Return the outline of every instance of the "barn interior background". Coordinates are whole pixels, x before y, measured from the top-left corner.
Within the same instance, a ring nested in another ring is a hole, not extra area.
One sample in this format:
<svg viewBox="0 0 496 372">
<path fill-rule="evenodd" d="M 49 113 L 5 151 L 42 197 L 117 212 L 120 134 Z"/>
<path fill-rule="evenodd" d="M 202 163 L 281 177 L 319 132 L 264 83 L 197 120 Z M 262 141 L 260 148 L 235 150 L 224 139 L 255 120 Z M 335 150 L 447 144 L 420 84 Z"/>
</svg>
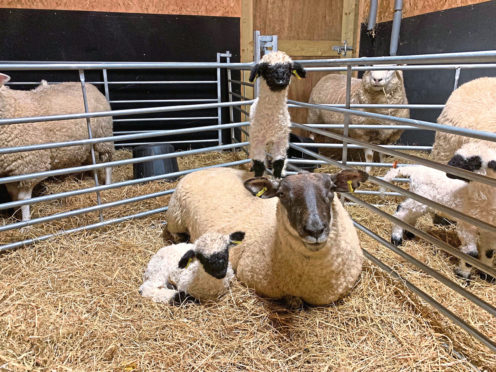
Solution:
<svg viewBox="0 0 496 372">
<path fill-rule="evenodd" d="M 355 66 L 353 76 L 361 75 L 360 62 L 349 58 L 388 56 L 395 1 L 379 1 L 376 28 L 368 32 L 369 0 L 294 0 L 130 1 L 102 2 L 0 0 L 0 29 L 1 71 L 10 74 L 13 89 L 31 89 L 44 79 L 49 82 L 80 81 L 80 71 L 106 95 L 115 111 L 114 132 L 117 151 L 113 164 L 114 184 L 95 185 L 93 179 L 73 176 L 44 180 L 31 200 L 32 221 L 19 221 L 19 209 L 26 201 L 11 201 L 3 188 L 9 177 L 0 178 L 1 304 L 0 370 L 55 368 L 135 370 L 165 368 L 215 370 L 224 369 L 321 370 L 352 366 L 353 370 L 443 369 L 466 370 L 492 370 L 496 364 L 496 291 L 493 284 L 475 278 L 468 288 L 451 272 L 456 262 L 446 252 L 456 253 L 456 227 L 433 229 L 427 219 L 417 227 L 432 237 L 407 243 L 402 251 L 388 245 L 391 216 L 401 198 L 401 188 L 389 193 L 386 200 L 379 198 L 377 183 L 367 187 L 346 203 L 350 213 L 360 227 L 363 247 L 370 254 L 362 278 L 352 295 L 336 306 L 291 312 L 279 304 L 259 298 L 238 284 L 219 304 L 166 308 L 143 302 L 136 292 L 147 260 L 162 244 L 160 236 L 164 212 L 176 182 L 171 180 L 202 167 L 230 165 L 246 168 L 247 112 L 255 91 L 246 78 L 259 50 L 255 30 L 264 36 L 277 35 L 278 50 L 286 51 L 293 59 L 308 61 L 309 77 L 291 83 L 289 99 L 297 103 L 290 109 L 294 123 L 306 123 L 307 109 L 296 102 L 307 102 L 313 85 L 335 67 L 345 74 L 348 66 Z M 397 57 L 385 62 L 405 64 L 405 84 L 410 104 L 443 105 L 455 86 L 480 76 L 495 76 L 495 54 L 429 59 L 432 69 L 407 69 L 422 64 L 422 54 L 492 51 L 496 5 L 493 1 L 460 1 L 404 0 Z M 178 153 L 150 155 L 144 160 L 166 161 L 177 158 L 178 169 L 170 174 L 151 175 L 144 179 L 134 179 L 133 165 L 145 161 L 130 153 L 134 144 L 172 143 Z M 418 128 L 404 132 L 399 145 L 431 147 L 435 131 Z M 308 153 L 304 160 L 294 160 L 291 165 L 319 164 L 319 171 L 335 171 L 339 165 Z M 441 108 L 411 109 L 411 118 L 435 123 Z M 382 167 L 374 167 L 372 174 L 379 177 L 395 162 L 412 162 L 392 155 Z M 118 110 L 150 108 L 150 112 L 125 114 Z M 424 158 L 429 154 L 412 146 L 410 154 Z M 467 258 L 485 272 L 494 274 L 494 270 Z M 400 56 L 419 56 L 420 62 L 402 60 Z M 367 65 L 380 64 L 381 60 L 371 58 Z M 0 144 L 1 150 L 8 153 L 9 144 Z M 79 173 L 82 169 L 68 169 L 67 174 Z M 298 143 L 292 148 L 304 152 Z M 83 169 L 92 172 L 96 164 Z M 393 146 L 392 151 L 408 149 Z"/>
</svg>

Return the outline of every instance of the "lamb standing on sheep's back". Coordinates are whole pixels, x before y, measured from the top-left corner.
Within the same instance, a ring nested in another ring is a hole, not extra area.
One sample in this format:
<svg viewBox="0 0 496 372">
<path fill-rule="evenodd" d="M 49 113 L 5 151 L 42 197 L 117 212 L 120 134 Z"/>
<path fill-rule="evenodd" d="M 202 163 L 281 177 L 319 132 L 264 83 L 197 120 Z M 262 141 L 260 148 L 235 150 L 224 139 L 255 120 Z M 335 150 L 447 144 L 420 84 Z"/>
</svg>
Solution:
<svg viewBox="0 0 496 372">
<path fill-rule="evenodd" d="M 239 280 L 262 295 L 273 298 L 285 298 L 292 304 L 304 301 L 310 304 L 323 305 L 332 303 L 350 292 L 361 273 L 363 256 L 357 234 L 351 219 L 334 192 L 350 192 L 367 179 L 367 173 L 356 170 L 345 170 L 336 174 L 308 173 L 287 176 L 280 181 L 263 177 L 250 178 L 250 173 L 228 168 L 216 168 L 191 173 L 180 181 L 170 201 L 166 215 L 168 231 L 180 242 L 187 233 L 193 242 L 206 232 L 217 231 L 224 233 L 239 230 L 246 232 L 244 242 L 230 251 L 230 260 Z"/>
<path fill-rule="evenodd" d="M 362 79 L 352 78 L 350 104 L 408 104 L 403 78 L 402 70 L 373 70 L 364 72 Z M 349 136 L 358 140 L 378 145 L 393 144 L 399 139 L 403 131 L 399 129 L 386 129 L 388 125 L 398 124 L 394 122 L 354 115 L 350 115 L 350 124 L 379 124 L 384 125 L 384 129 L 377 130 L 359 129 L 349 129 Z M 309 103 L 316 104 L 346 104 L 346 76 L 338 74 L 329 74 L 320 79 L 311 92 Z M 344 117 L 342 113 L 311 108 L 308 112 L 307 123 L 312 124 L 344 124 Z M 409 118 L 409 110 L 402 108 L 360 108 L 356 110 L 405 118 Z M 342 142 L 325 136 L 315 134 L 311 135 L 317 142 L 328 143 L 340 143 Z M 340 157 L 343 150 L 320 148 L 320 152 L 325 155 L 333 157 Z M 373 150 L 364 149 L 365 159 L 369 163 L 373 162 Z M 325 129 L 338 134 L 343 134 L 343 129 Z M 365 171 L 369 172 L 371 168 L 367 166 Z M 383 155 L 379 153 L 381 160 Z"/>
<path fill-rule="evenodd" d="M 253 82 L 256 77 L 260 77 L 260 88 L 259 95 L 250 108 L 250 157 L 253 162 L 253 168 L 256 177 L 262 176 L 265 170 L 266 150 L 269 154 L 272 162 L 274 177 L 280 178 L 284 171 L 287 150 L 289 146 L 289 137 L 291 122 L 287 104 L 288 89 L 292 76 L 305 77 L 305 71 L 299 63 L 293 62 L 287 54 L 281 51 L 267 53 L 252 69 L 249 81 Z"/>
<path fill-rule="evenodd" d="M 24 117 L 46 116 L 50 115 L 84 113 L 84 106 L 81 84 L 71 82 L 52 85 L 44 83 L 30 91 L 15 90 L 3 85 L 11 79 L 8 75 L 0 74 L 0 118 L 4 119 Z M 25 152 L 19 152 L 0 155 L 0 177 L 15 176 L 83 165 L 91 163 L 90 145 L 63 147 Z M 0 147 L 13 147 L 79 140 L 88 138 L 86 119 L 71 119 L 71 120 L 5 125 L 0 126 Z M 30 199 L 34 186 L 46 177 L 5 184 L 12 200 L 23 200 Z M 110 111 L 110 106 L 104 95 L 94 86 L 90 84 L 86 84 L 89 112 Z M 112 117 L 91 118 L 91 126 L 93 138 L 112 136 L 113 132 Z M 111 161 L 114 150 L 113 142 L 94 143 L 95 154 L 101 162 Z M 29 205 L 21 206 L 22 212 L 22 220 L 26 221 L 30 219 Z M 106 184 L 111 184 L 111 167 L 105 171 L 105 180 Z"/>
</svg>

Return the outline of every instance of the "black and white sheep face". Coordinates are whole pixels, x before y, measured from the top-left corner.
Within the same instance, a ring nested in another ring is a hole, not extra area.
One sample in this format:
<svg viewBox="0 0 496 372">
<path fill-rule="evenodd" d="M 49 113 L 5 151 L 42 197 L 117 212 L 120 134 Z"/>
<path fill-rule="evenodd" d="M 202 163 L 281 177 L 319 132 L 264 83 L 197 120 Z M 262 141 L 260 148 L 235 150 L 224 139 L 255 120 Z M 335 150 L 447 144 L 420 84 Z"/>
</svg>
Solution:
<svg viewBox="0 0 496 372">
<path fill-rule="evenodd" d="M 256 65 L 252 68 L 249 80 L 252 83 L 258 76 L 263 78 L 271 91 L 277 92 L 286 89 L 290 83 L 292 74 L 301 77 L 305 77 L 306 73 L 302 66 L 298 63 L 292 62 L 270 64 L 270 63 L 263 62 Z"/>
<path fill-rule="evenodd" d="M 245 232 L 238 231 L 226 236 L 222 236 L 219 234 L 206 234 L 201 237 L 195 242 L 196 248 L 195 250 L 188 250 L 179 261 L 178 266 L 179 268 L 184 269 L 195 259 L 199 261 L 206 273 L 217 279 L 224 279 L 227 273 L 229 262 L 229 249 L 234 246 L 240 244 L 244 238 Z"/>
<path fill-rule="evenodd" d="M 279 181 L 271 180 L 264 177 L 251 178 L 245 182 L 245 187 L 253 194 L 262 198 L 278 197 L 285 212 L 286 223 L 290 228 L 289 234 L 298 235 L 304 244 L 308 251 L 315 252 L 325 247 L 329 237 L 333 217 L 331 207 L 335 192 L 348 192 L 352 191 L 368 178 L 367 173 L 357 170 L 345 170 L 337 174 L 332 175 L 320 173 L 303 173 L 289 176 Z"/>
<path fill-rule="evenodd" d="M 362 77 L 362 81 L 365 87 L 372 90 L 376 91 L 380 91 L 387 87 L 397 79 L 400 78 L 401 71 L 391 70 L 372 70 L 370 71 L 366 71 Z"/>
<path fill-rule="evenodd" d="M 491 177 L 496 179 L 496 151 L 489 149 L 484 144 L 476 143 L 468 143 L 455 152 L 455 154 L 448 163 L 448 165 Z M 459 179 L 469 183 L 470 180 L 453 174 L 447 173 L 447 177 L 454 179 Z"/>
</svg>

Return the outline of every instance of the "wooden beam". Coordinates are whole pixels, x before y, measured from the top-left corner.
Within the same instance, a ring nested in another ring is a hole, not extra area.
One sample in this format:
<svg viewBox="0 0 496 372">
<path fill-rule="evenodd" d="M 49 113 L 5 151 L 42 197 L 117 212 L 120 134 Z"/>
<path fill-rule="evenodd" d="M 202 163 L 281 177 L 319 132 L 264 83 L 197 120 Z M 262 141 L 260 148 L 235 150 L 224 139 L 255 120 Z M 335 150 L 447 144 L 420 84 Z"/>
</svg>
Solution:
<svg viewBox="0 0 496 372">
<path fill-rule="evenodd" d="M 341 42 L 347 41 L 348 45 L 352 45 L 353 49 L 352 56 L 355 57 L 358 55 L 358 45 L 355 45 L 357 41 L 355 35 L 356 35 L 358 20 L 358 0 L 343 0 L 342 26 L 341 37 Z M 348 54 L 347 57 L 351 57 Z"/>
<path fill-rule="evenodd" d="M 253 37 L 254 31 L 253 27 L 254 19 L 254 0 L 242 0 L 241 3 L 240 35 L 240 46 L 241 62 L 249 62 L 253 61 Z"/>
<path fill-rule="evenodd" d="M 332 50 L 332 47 L 335 46 L 341 45 L 341 41 L 325 41 L 303 40 L 278 40 L 278 46 L 279 50 L 286 52 L 289 56 L 308 57 L 320 57 L 336 56 L 338 55 L 336 51 Z"/>
</svg>

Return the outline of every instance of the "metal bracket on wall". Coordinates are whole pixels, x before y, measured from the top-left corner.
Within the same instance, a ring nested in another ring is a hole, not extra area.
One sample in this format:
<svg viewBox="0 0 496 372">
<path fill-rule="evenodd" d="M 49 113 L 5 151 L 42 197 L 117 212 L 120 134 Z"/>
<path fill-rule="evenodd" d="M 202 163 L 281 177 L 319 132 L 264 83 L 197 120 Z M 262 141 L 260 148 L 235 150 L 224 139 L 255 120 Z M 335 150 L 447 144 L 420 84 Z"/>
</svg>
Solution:
<svg viewBox="0 0 496 372">
<path fill-rule="evenodd" d="M 353 49 L 353 47 L 348 45 L 346 39 L 343 43 L 343 45 L 335 46 L 332 47 L 332 50 L 336 51 L 338 54 L 339 55 L 346 56 L 347 52 L 348 51 L 352 51 Z"/>
</svg>

